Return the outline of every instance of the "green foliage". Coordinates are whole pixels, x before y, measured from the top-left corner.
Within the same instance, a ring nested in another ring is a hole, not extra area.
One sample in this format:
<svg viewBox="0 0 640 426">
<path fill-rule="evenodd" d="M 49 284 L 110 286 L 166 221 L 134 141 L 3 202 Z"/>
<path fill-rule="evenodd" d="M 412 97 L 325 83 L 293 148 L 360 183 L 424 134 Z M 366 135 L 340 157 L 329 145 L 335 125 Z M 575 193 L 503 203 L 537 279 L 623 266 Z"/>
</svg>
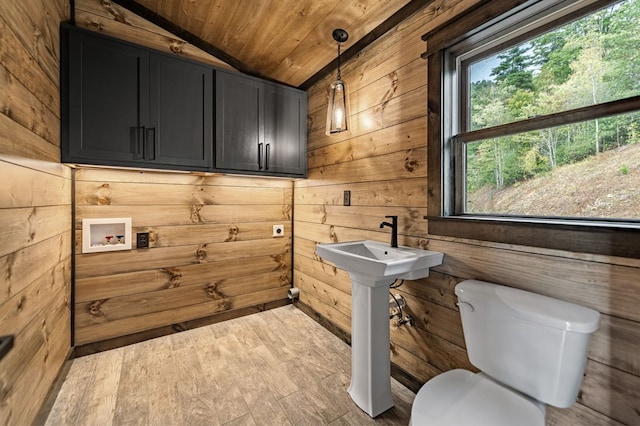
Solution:
<svg viewBox="0 0 640 426">
<path fill-rule="evenodd" d="M 533 82 L 532 61 L 527 54 L 526 47 L 521 46 L 517 46 L 512 48 L 505 53 L 497 55 L 501 61 L 499 65 L 491 71 L 491 76 L 500 84 L 507 86 L 511 86 L 517 89 L 526 90 L 534 90 Z"/>
<path fill-rule="evenodd" d="M 576 59 L 580 49 L 576 47 L 567 46 L 567 41 L 569 29 L 562 28 L 555 31 L 542 35 L 531 42 L 531 46 L 534 56 L 533 64 L 539 67 L 540 71 L 536 78 L 536 87 L 543 88 L 552 85 L 556 85 L 564 83 L 569 79 L 571 72 L 571 63 Z"/>
<path fill-rule="evenodd" d="M 499 63 L 491 71 L 490 78 L 472 83 L 470 87 L 470 130 L 480 129 L 574 108 L 640 95 L 640 0 L 626 0 L 498 54 Z M 467 145 L 467 191 L 472 192 L 487 186 L 501 188 L 580 160 L 604 151 L 640 141 L 640 113 L 633 113 L 532 132 L 481 141 Z"/>
<path fill-rule="evenodd" d="M 522 164 L 523 170 L 527 175 L 527 177 L 535 176 L 544 172 L 548 170 L 549 164 L 549 159 L 543 156 L 539 151 L 539 146 L 533 146 L 530 150 L 525 153 Z"/>
<path fill-rule="evenodd" d="M 514 119 L 526 119 L 528 107 L 535 102 L 535 94 L 532 90 L 527 90 L 517 89 L 512 95 L 509 100 L 507 105 L 510 116 Z"/>
</svg>

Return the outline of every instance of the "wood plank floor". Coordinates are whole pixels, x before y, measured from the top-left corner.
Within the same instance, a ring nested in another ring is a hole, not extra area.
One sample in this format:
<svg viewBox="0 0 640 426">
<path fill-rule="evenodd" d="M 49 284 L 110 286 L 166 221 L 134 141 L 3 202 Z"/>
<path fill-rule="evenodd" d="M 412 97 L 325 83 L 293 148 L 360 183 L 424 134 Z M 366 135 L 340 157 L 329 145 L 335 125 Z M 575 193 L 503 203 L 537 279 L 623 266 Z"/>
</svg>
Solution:
<svg viewBox="0 0 640 426">
<path fill-rule="evenodd" d="M 365 425 L 370 424 L 405 425 L 409 423 L 410 409 L 415 395 L 392 378 L 392 387 L 396 406 L 374 419 L 362 412 L 351 400 L 346 391 L 349 384 L 351 366 L 350 347 L 293 306 L 288 306 L 96 354 L 74 359 L 47 419 L 46 425 L 345 425 Z"/>
</svg>

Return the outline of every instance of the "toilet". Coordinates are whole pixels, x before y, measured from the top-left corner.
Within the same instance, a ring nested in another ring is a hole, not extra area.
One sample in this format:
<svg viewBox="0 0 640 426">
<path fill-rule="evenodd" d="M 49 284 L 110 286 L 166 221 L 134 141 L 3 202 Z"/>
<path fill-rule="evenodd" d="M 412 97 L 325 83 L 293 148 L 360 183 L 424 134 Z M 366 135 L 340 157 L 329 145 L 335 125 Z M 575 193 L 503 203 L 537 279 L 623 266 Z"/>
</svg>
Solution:
<svg viewBox="0 0 640 426">
<path fill-rule="evenodd" d="M 582 381 L 589 337 L 598 327 L 600 314 L 595 310 L 530 292 L 476 280 L 466 280 L 455 287 L 469 361 L 482 372 L 476 373 L 461 369 L 455 369 L 436 376 L 423 385 L 417 394 L 412 407 L 410 426 L 430 425 L 517 426 L 545 424 L 545 408 L 547 404 L 566 409 L 575 402 Z"/>
</svg>

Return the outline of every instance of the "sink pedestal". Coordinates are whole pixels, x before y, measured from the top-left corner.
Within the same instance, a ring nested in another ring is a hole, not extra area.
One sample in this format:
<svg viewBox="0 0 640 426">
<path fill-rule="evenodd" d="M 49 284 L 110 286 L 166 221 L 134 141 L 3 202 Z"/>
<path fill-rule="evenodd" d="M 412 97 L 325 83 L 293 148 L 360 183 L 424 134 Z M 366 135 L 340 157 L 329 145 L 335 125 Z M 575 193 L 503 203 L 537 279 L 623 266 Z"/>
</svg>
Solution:
<svg viewBox="0 0 640 426">
<path fill-rule="evenodd" d="M 350 273 L 352 284 L 352 367 L 351 383 L 348 389 L 348 393 L 356 404 L 371 417 L 375 417 L 385 411 L 394 406 L 392 395 L 390 377 L 390 344 L 389 311 L 389 285 L 395 280 L 390 278 L 378 279 L 354 273 Z"/>
</svg>

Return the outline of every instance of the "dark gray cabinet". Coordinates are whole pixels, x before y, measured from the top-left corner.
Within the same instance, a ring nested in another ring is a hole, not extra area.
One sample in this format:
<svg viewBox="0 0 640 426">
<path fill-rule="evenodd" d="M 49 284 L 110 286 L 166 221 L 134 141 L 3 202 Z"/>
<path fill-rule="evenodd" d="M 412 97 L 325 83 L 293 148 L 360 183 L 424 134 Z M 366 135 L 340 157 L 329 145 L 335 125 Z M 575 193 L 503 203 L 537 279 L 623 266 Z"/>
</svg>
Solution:
<svg viewBox="0 0 640 426">
<path fill-rule="evenodd" d="M 63 28 L 63 42 L 67 43 L 65 50 L 68 56 L 63 71 L 63 94 L 62 161 L 95 164 L 171 168 L 190 170 L 210 170 L 212 166 L 213 124 L 213 70 L 209 67 L 163 54 L 81 30 Z"/>
<path fill-rule="evenodd" d="M 304 176 L 306 172 L 306 93 L 298 90 L 238 74 L 218 71 L 216 75 L 216 156 L 215 165 L 217 169 L 244 172 L 252 172 L 265 175 L 285 175 Z"/>
<path fill-rule="evenodd" d="M 305 92 L 274 84 L 268 82 L 264 87 L 264 129 L 265 167 L 268 172 L 302 175 L 306 175 L 306 133 L 307 97 Z"/>
<path fill-rule="evenodd" d="M 186 169 L 192 168 L 207 169 L 212 168 L 213 126 L 213 72 L 211 68 L 167 56 L 152 53 L 150 57 L 150 89 L 149 126 L 147 130 L 147 141 L 152 146 L 148 159 L 163 164 L 181 166 Z"/>
<path fill-rule="evenodd" d="M 71 31 L 63 33 L 67 42 L 68 61 L 62 61 L 67 67 L 67 72 L 62 75 L 62 89 L 63 115 L 68 112 L 67 117 L 62 119 L 62 162 L 77 162 L 94 161 L 100 164 L 111 164 L 111 162 L 143 162 L 144 148 L 143 143 L 143 127 L 148 117 L 148 102 L 139 102 L 149 95 L 148 78 L 140 79 L 140 75 L 148 75 L 149 71 L 148 51 L 130 45 L 114 42 L 82 32 Z"/>
<path fill-rule="evenodd" d="M 263 162 L 264 146 L 262 138 L 264 123 L 262 101 L 263 96 L 262 81 L 240 75 L 218 71 L 216 75 L 216 150 L 215 167 L 219 169 L 226 169 L 240 171 L 259 171 L 263 169 Z"/>
<path fill-rule="evenodd" d="M 306 92 L 241 74 L 224 71 L 64 24 L 61 29 L 63 59 L 61 63 L 61 102 L 62 106 L 61 143 L 62 162 L 86 164 L 158 168 L 297 177 L 306 177 Z"/>
</svg>

